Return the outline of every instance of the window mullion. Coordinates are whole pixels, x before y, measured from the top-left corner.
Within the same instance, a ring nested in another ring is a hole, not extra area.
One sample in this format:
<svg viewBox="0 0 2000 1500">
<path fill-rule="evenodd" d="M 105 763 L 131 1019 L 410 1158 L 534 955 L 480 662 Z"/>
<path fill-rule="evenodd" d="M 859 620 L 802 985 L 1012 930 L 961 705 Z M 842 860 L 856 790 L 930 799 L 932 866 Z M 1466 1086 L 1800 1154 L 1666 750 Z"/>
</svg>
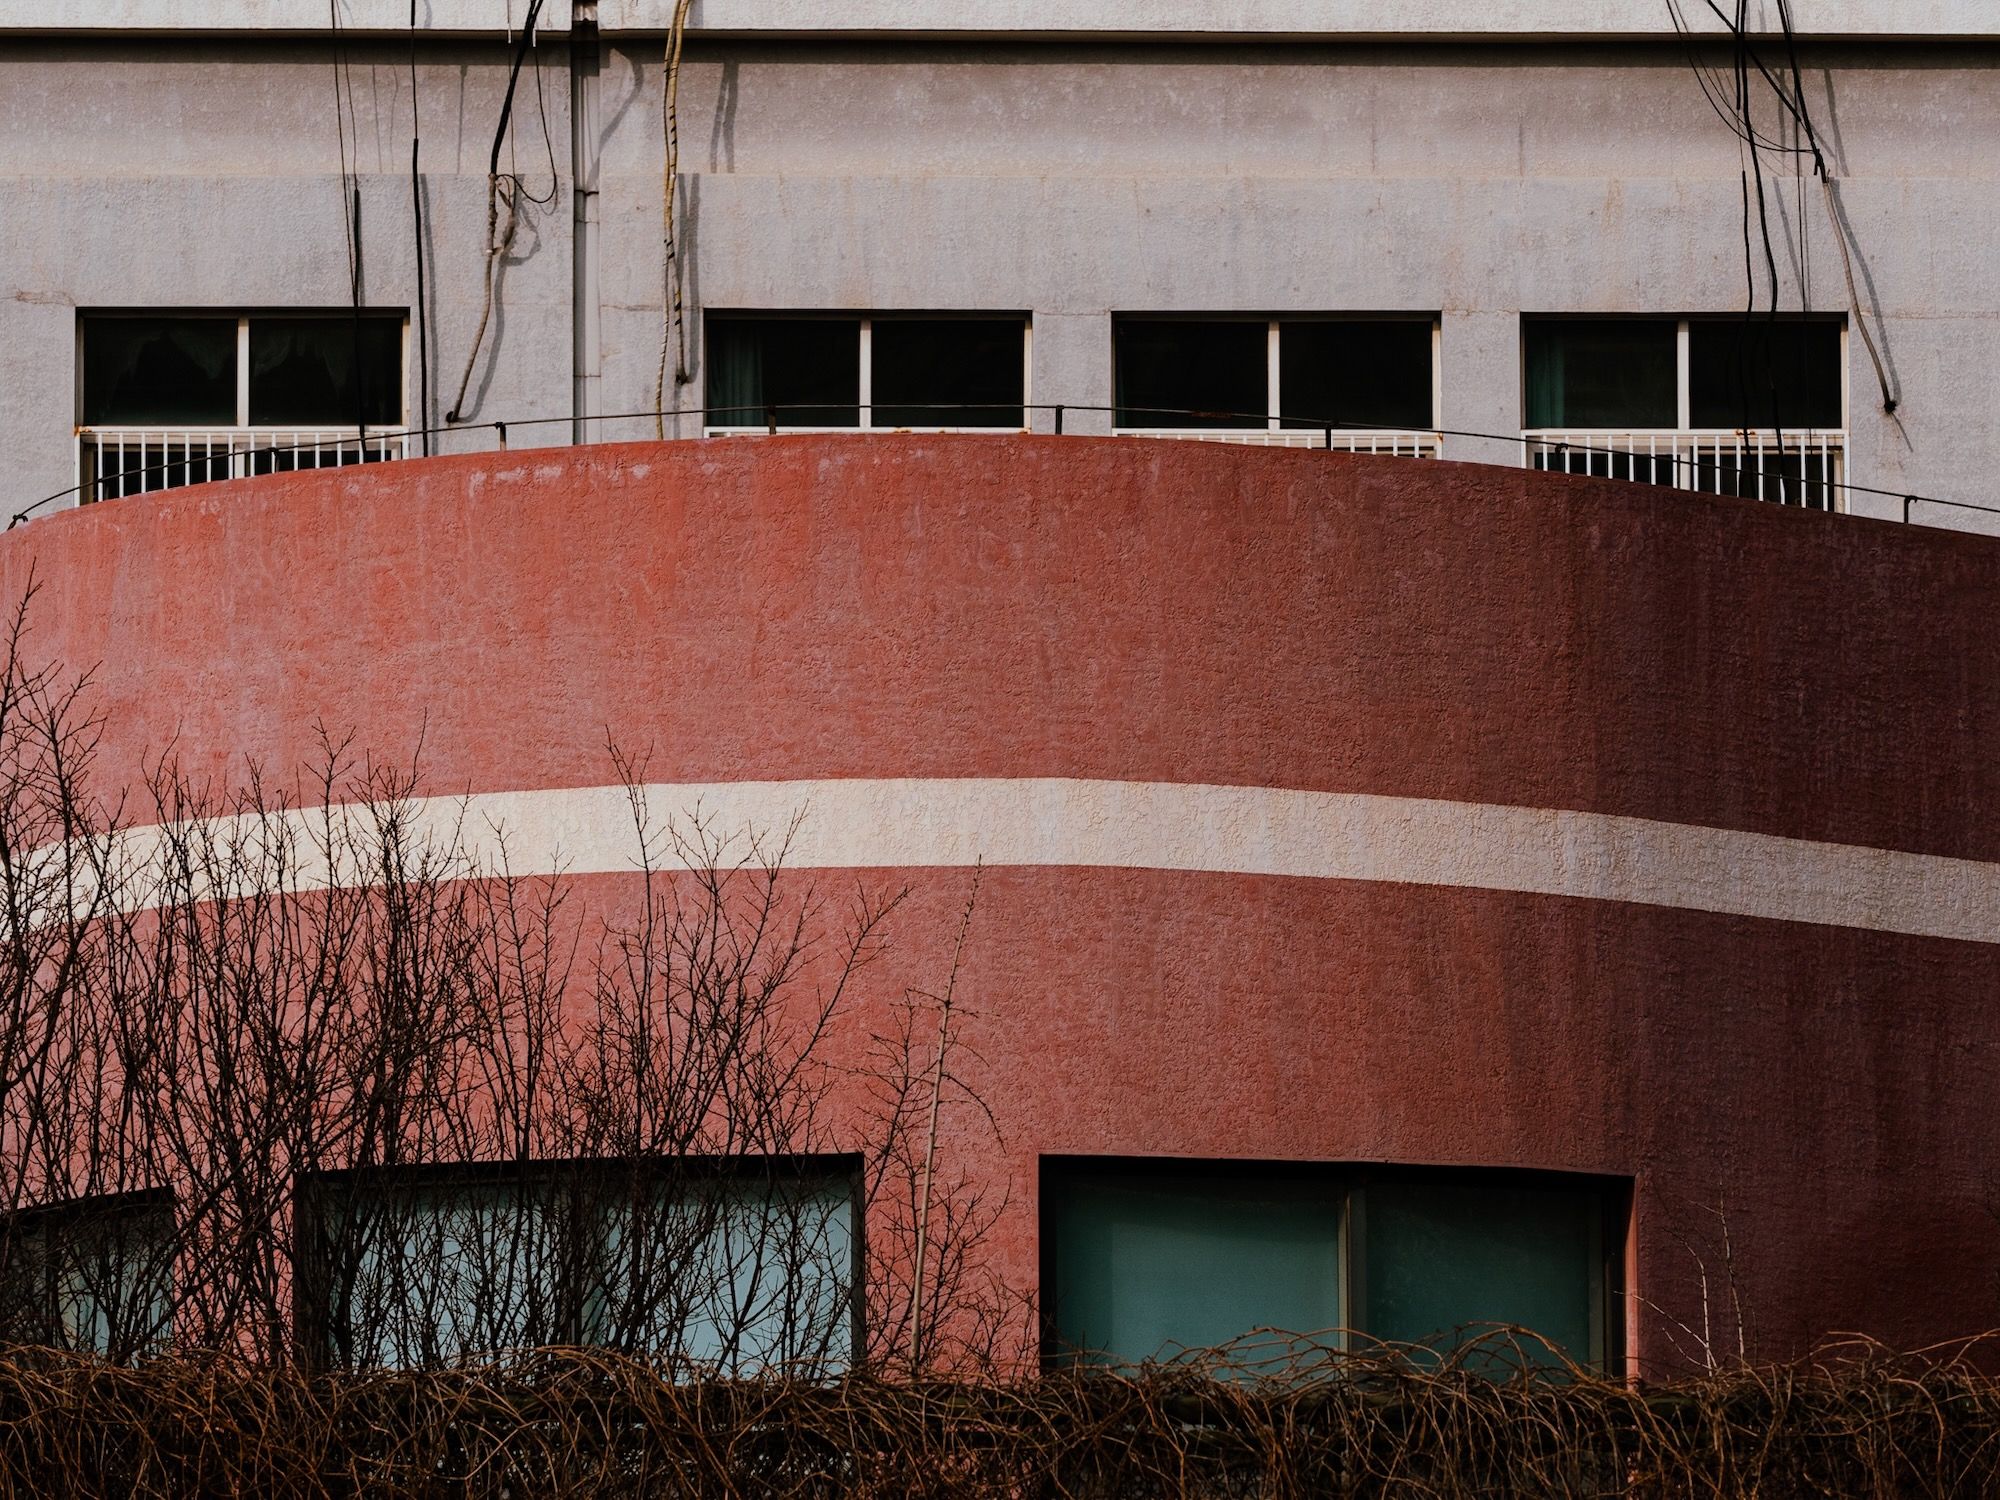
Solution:
<svg viewBox="0 0 2000 1500">
<path fill-rule="evenodd" d="M 1280 344 L 1280 327 L 1278 319 L 1271 319 L 1268 325 L 1267 340 L 1267 430 L 1274 432 L 1281 430 L 1282 405 Z"/>
<path fill-rule="evenodd" d="M 1034 385 L 1033 316 L 1031 312 L 1022 325 L 1022 431 L 1033 431 L 1033 419 Z"/>
<path fill-rule="evenodd" d="M 859 343 L 860 368 L 859 373 L 859 426 L 865 430 L 873 427 L 872 362 L 872 319 L 864 317 L 860 320 Z"/>
<path fill-rule="evenodd" d="M 249 413 L 250 391 L 250 358 L 249 319 L 247 315 L 237 318 L 237 383 L 236 402 L 238 426 L 247 428 L 250 424 Z"/>
<path fill-rule="evenodd" d="M 1677 427 L 1682 431 L 1688 431 L 1691 427 L 1690 362 L 1690 325 L 1687 319 L 1677 321 L 1676 343 L 1677 379 Z"/>
</svg>

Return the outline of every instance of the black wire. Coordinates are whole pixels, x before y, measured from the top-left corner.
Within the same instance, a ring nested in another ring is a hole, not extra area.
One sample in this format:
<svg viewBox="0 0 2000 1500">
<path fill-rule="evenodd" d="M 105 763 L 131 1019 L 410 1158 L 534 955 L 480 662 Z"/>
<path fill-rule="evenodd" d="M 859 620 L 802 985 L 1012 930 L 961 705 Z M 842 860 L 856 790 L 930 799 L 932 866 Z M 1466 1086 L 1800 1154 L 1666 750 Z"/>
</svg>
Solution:
<svg viewBox="0 0 2000 1500">
<path fill-rule="evenodd" d="M 1252 413 L 1069 403 L 1023 404 L 1023 412 L 1111 413 L 1128 410 L 1153 415 L 1268 419 L 1270 412 Z M 1899 490 L 1828 480 L 1821 486 L 1827 490 L 1892 498 L 1910 504 L 1929 504 L 2000 515 L 2000 508 Z M 746 408 L 741 405 L 605 413 L 592 419 L 601 423 L 668 417 L 703 417 L 719 412 L 740 412 Z M 503 435 L 509 429 L 574 422 L 574 415 L 487 422 L 471 427 L 431 427 L 425 432 L 469 431 L 490 428 Z M 1524 439 L 1519 431 L 1509 434 L 1437 427 L 1421 430 L 1442 437 L 1458 437 L 1516 445 Z M 1376 430 L 1367 423 L 1292 413 L 1286 419 L 1329 431 Z M 1631 460 L 1644 455 L 1577 442 L 1554 444 L 1554 451 Z M 12 515 L 12 524 L 20 524 L 42 507 L 90 488 L 80 483 L 38 499 Z M 110 476 L 100 476 L 99 482 L 186 467 L 186 460 L 164 460 L 159 463 L 138 465 Z M 247 458 L 324 449 L 325 443 L 306 442 L 247 450 L 235 456 Z M 991 403 L 927 402 L 936 410 L 987 409 Z M 809 406 L 785 404 L 763 407 L 768 412 L 819 409 Z M 419 435 L 416 428 L 380 434 L 381 440 Z M 1714 472 L 1736 475 L 1757 471 L 1718 464 Z M 1691 470 L 1699 468 L 1698 460 L 1666 460 L 1676 472 L 1683 464 Z"/>
<path fill-rule="evenodd" d="M 551 179 L 551 185 L 546 195 L 538 197 L 526 191 L 517 173 L 514 179 L 516 188 L 522 198 L 539 206 L 544 206 L 554 201 L 560 189 L 560 181 L 553 150 L 552 132 L 549 125 L 544 86 L 542 56 L 537 39 L 534 49 L 534 74 L 540 118 Z"/>
<path fill-rule="evenodd" d="M 499 178 L 499 159 L 502 146 L 506 138 L 519 77 L 534 36 L 534 31 L 544 0 L 531 0 L 511 68 L 500 114 L 490 153 L 489 176 Z M 553 169 L 553 149 L 550 142 L 551 165 Z"/>
<path fill-rule="evenodd" d="M 362 274 L 362 242 L 358 128 L 354 131 L 356 142 L 356 170 L 351 179 L 347 170 L 345 143 L 348 125 L 352 123 L 352 85 L 341 35 L 338 0 L 328 0 L 334 51 L 337 138 L 340 144 L 341 186 L 348 233 L 349 281 L 351 312 L 351 355 L 355 386 L 357 438 L 365 461 L 367 418 L 365 369 L 362 352 L 361 282 Z M 343 77 L 345 81 L 347 119 L 343 121 Z"/>
<path fill-rule="evenodd" d="M 417 60 L 417 0 L 410 0 L 410 58 L 409 67 L 412 116 L 411 191 L 416 267 L 416 318 L 419 359 L 419 421 L 423 429 L 421 440 L 424 457 L 431 455 L 432 446 L 428 425 L 430 414 L 430 386 L 428 362 L 428 327 L 426 313 L 426 289 L 424 223 L 421 189 L 420 154 L 420 120 Z"/>
<path fill-rule="evenodd" d="M 1801 66 L 1799 61 L 1794 25 L 1791 17 L 1789 0 L 1778 0 L 1779 15 L 1785 41 L 1793 84 L 1793 93 L 1797 106 L 1794 114 L 1813 159 L 1816 174 L 1823 179 L 1827 176 L 1826 164 L 1805 98 Z"/>
<path fill-rule="evenodd" d="M 1773 152 L 1786 153 L 1804 149 L 1758 133 L 1753 126 L 1746 127 L 1740 116 L 1727 102 L 1729 91 L 1723 84 L 1720 71 L 1703 63 L 1698 52 L 1698 44 L 1706 39 L 1688 24 L 1678 0 L 1665 0 L 1676 31 L 1682 38 L 1689 65 L 1710 107 L 1720 121 L 1740 140 Z M 1797 115 L 1797 110 L 1760 59 L 1757 64 L 1760 73 L 1779 95 L 1788 112 Z M 1713 0 L 1708 0 L 1709 7 L 1732 36 L 1739 34 L 1735 22 L 1715 5 Z"/>
</svg>

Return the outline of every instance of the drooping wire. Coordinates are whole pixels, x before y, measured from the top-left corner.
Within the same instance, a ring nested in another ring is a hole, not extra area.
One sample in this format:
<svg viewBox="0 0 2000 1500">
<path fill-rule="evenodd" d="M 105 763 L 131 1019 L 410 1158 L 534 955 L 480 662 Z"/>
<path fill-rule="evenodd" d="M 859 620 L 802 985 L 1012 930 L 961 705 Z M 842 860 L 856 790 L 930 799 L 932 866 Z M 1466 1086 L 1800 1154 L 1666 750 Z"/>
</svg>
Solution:
<svg viewBox="0 0 2000 1500">
<path fill-rule="evenodd" d="M 678 176 L 677 94 L 684 36 L 692 0 L 676 0 L 663 62 L 663 113 L 664 157 L 662 195 L 663 280 L 663 323 L 655 383 L 655 411 L 664 411 L 668 362 L 671 347 L 675 358 L 674 384 L 677 388 L 690 384 L 675 216 Z M 656 437 L 665 437 L 664 416 L 656 419 Z"/>
<path fill-rule="evenodd" d="M 546 206 L 554 202 L 560 190 L 560 178 L 556 164 L 546 102 L 543 74 L 543 62 L 537 35 L 533 44 L 533 70 L 537 96 L 538 113 L 543 135 L 551 185 L 546 194 L 538 196 L 528 192 L 516 173 L 515 180 L 517 190 L 523 199 L 538 206 Z"/>
<path fill-rule="evenodd" d="M 365 364 L 362 355 L 362 287 L 361 199 L 359 189 L 360 136 L 354 118 L 352 81 L 341 33 L 339 0 L 328 0 L 333 44 L 337 139 L 339 147 L 342 199 L 348 255 L 351 320 L 351 354 L 355 385 L 357 442 L 365 462 L 367 449 L 367 414 Z M 355 143 L 355 169 L 350 177 L 346 139 L 351 133 Z"/>
<path fill-rule="evenodd" d="M 1750 37 L 1746 4 L 1739 0 L 1734 15 L 1723 10 L 1716 0 L 1703 2 L 1729 34 L 1734 45 L 1735 88 L 1724 87 L 1720 72 L 1703 62 L 1696 47 L 1697 34 L 1688 22 L 1681 0 L 1664 0 L 1675 29 L 1686 46 L 1688 63 L 1709 106 L 1746 148 L 1753 163 L 1763 151 L 1811 158 L 1831 230 L 1841 257 L 1852 325 L 1860 334 L 1874 370 L 1884 413 L 1893 414 L 1900 403 L 1861 301 L 1853 269 L 1849 235 L 1839 216 L 1833 174 L 1827 163 L 1805 94 L 1790 0 L 1776 0 L 1790 84 L 1766 63 Z M 1791 122 L 1796 136 L 1790 143 L 1759 131 L 1749 107 L 1748 77 L 1754 70 Z M 1804 220 L 1801 214 L 1801 267 L 1804 276 Z M 1745 193 L 1746 237 L 1749 207 Z"/>
<path fill-rule="evenodd" d="M 419 382 L 419 424 L 423 456 L 431 455 L 429 349 L 426 292 L 425 247 L 420 158 L 420 135 L 421 119 L 417 59 L 417 0 L 411 0 L 409 77 L 412 115 L 411 176 L 411 194 L 416 272 L 416 297 L 415 320 L 417 325 Z"/>
<path fill-rule="evenodd" d="M 499 263 L 512 245 L 518 225 L 521 186 L 517 175 L 500 171 L 500 152 L 509 138 L 509 124 L 520 75 L 535 36 L 535 29 L 544 0 L 531 0 L 511 67 L 489 156 L 487 222 L 482 310 L 456 396 L 445 420 L 450 424 L 463 420 L 465 399 L 492 314 Z M 506 212 L 504 225 L 499 214 L 504 205 Z M 550 142 L 551 164 L 553 172 L 553 148 Z"/>
</svg>

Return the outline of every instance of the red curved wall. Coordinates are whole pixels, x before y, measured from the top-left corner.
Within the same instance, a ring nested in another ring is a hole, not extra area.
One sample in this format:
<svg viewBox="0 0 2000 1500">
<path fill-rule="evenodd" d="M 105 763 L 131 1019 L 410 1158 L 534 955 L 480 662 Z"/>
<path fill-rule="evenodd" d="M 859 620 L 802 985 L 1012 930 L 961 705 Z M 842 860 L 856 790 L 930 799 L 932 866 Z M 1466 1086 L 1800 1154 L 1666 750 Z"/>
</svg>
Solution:
<svg viewBox="0 0 2000 1500">
<path fill-rule="evenodd" d="M 101 505 L 18 528 L 0 546 L 6 587 L 41 578 L 36 642 L 74 664 L 97 662 L 107 771 L 128 775 L 169 740 L 216 767 L 304 759 L 319 719 L 390 755 L 422 742 L 432 791 L 580 788 L 612 780 L 604 743 L 649 748 L 651 781 L 1045 777 L 1284 788 L 1596 813 L 1985 862 L 2000 860 L 2000 546 L 1981 539 L 1605 482 L 1474 466 L 1124 440 L 854 436 L 631 445 L 448 459 L 264 479 Z M 1035 1275 L 1035 1161 L 1050 1152 L 1493 1164 L 1622 1174 L 1636 1179 L 1631 1264 L 1635 1355 L 1665 1359 L 1661 1317 L 1699 1317 L 1689 1239 L 1726 1213 L 1757 1353 L 1787 1354 L 1830 1329 L 1860 1329 L 1906 1345 L 2000 1323 L 2000 943 L 1517 890 L 1200 871 L 1007 865 L 986 872 L 966 970 L 982 1087 L 1005 1145 L 969 1147 L 1014 1196 L 996 1252 L 1018 1281 Z M 948 947 L 964 875 L 927 869 L 902 920 L 927 964 Z"/>
</svg>

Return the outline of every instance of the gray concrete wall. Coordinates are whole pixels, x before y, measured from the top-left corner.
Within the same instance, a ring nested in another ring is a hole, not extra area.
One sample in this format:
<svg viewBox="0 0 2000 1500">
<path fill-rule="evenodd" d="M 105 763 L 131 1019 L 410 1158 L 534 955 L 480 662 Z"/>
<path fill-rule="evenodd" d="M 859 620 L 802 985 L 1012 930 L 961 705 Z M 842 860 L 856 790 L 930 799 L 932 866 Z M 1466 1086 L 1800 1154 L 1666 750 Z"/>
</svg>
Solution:
<svg viewBox="0 0 2000 1500">
<path fill-rule="evenodd" d="M 350 298 L 332 53 L 325 45 L 121 40 L 115 43 L 15 41 L 0 54 L 0 434 L 10 458 L 5 511 L 74 484 L 75 362 L 79 308 L 343 308 Z M 497 43 L 422 48 L 418 70 L 435 391 L 429 422 L 440 422 L 464 370 L 482 305 L 488 156 L 507 65 Z M 566 417 L 570 409 L 570 217 L 567 53 L 548 47 L 543 91 L 560 179 L 547 206 L 525 204 L 513 251 L 500 269 L 498 304 L 466 403 L 473 417 Z M 416 306 L 415 230 L 408 171 L 411 122 L 409 48 L 365 44 L 348 48 L 354 132 L 346 144 L 350 168 L 360 172 L 364 302 L 407 310 Z M 535 195 L 551 191 L 538 103 L 526 79 L 510 156 Z M 567 440 L 566 425 L 514 434 Z M 414 367 L 408 413 L 418 419 Z"/>
<path fill-rule="evenodd" d="M 1528 38 L 1673 35 L 1673 21 L 1662 0 L 695 0 L 688 22 L 693 30 L 740 35 L 945 35 L 1396 36 Z M 0 31 L 312 32 L 325 28 L 330 8 L 297 0 L 0 0 Z M 1997 25 L 1988 0 L 1812 0 L 1795 6 L 1795 24 L 1823 36 L 1991 36 Z M 417 24 L 434 31 L 493 34 L 520 25 L 531 0 L 417 0 Z M 342 26 L 352 31 L 400 34 L 410 25 L 408 0 L 336 0 Z M 607 31 L 663 31 L 677 0 L 598 0 L 600 23 Z M 1776 0 L 1749 0 L 1748 24 L 1770 32 L 1779 28 Z M 544 24 L 553 30 L 568 25 L 572 0 L 548 0 Z M 1696 29 L 1723 29 L 1704 4 L 1687 5 L 1685 23 Z"/>
<path fill-rule="evenodd" d="M 1738 145 L 1704 102 L 1679 47 L 1652 43 L 1313 45 L 697 40 L 681 84 L 682 201 L 691 307 L 1028 309 L 1034 315 L 1034 400 L 1108 403 L 1111 317 L 1117 311 L 1427 311 L 1441 316 L 1444 426 L 1507 434 L 1520 426 L 1519 314 L 1526 312 L 1732 313 L 1744 303 Z M 329 49 L 322 43 L 118 41 L 11 42 L 0 62 L 0 429 L 14 458 L 12 492 L 30 498 L 69 485 L 76 308 L 113 305 L 342 306 L 347 292 Z M 1883 414 L 1861 340 L 1849 338 L 1853 481 L 2000 505 L 2000 264 L 1990 251 L 2000 216 L 2000 47 L 1810 46 L 1807 77 L 1852 229 L 1856 270 L 1903 399 L 1894 418 Z M 661 334 L 661 72 L 657 42 L 607 40 L 602 83 L 603 410 L 650 409 Z M 503 44 L 470 40 L 425 45 L 418 68 L 435 301 L 436 416 L 449 403 L 480 309 L 486 160 L 507 62 Z M 568 60 L 548 43 L 543 96 L 563 190 L 529 217 L 502 281 L 502 316 L 474 384 L 477 419 L 564 416 L 571 390 Z M 413 304 L 407 45 L 350 41 L 370 303 Z M 1785 178 L 1771 193 L 1785 306 L 1846 307 L 1841 259 L 1815 188 Z M 524 88 L 511 155 L 535 192 L 549 184 L 539 107 Z M 1465 440 L 1451 453 L 1518 462 L 1518 445 Z M 696 384 L 668 398 L 699 404 L 699 317 L 689 328 Z"/>
</svg>

